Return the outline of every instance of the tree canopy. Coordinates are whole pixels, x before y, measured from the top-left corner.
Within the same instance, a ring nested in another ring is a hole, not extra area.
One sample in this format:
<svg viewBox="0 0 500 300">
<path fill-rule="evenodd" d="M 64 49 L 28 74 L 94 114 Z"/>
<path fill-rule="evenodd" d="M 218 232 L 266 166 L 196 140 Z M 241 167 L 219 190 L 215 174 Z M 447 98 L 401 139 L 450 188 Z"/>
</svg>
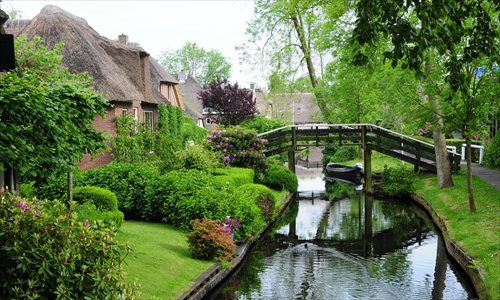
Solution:
<svg viewBox="0 0 500 300">
<path fill-rule="evenodd" d="M 184 71 L 190 74 L 204 86 L 218 78 L 228 78 L 231 70 L 231 65 L 223 54 L 217 50 L 206 50 L 200 47 L 195 43 L 186 43 L 182 48 L 172 51 L 163 51 L 160 57 L 159 61 L 169 73 L 175 74 Z"/>
<path fill-rule="evenodd" d="M 210 83 L 207 88 L 201 91 L 198 96 L 202 102 L 203 106 L 209 113 L 215 122 L 224 125 L 237 125 L 246 119 L 254 116 L 257 112 L 257 108 L 256 101 L 251 90 L 239 87 L 237 83 L 233 84 L 229 83 L 227 79 L 222 80 L 217 80 Z"/>
<path fill-rule="evenodd" d="M 108 104 L 104 97 L 91 87 L 91 78 L 85 74 L 72 74 L 61 65 L 62 57 L 60 53 L 64 45 L 58 44 L 51 50 L 47 49 L 40 37 L 36 36 L 29 42 L 24 35 L 16 39 L 16 58 L 19 66 L 17 70 L 0 75 L 0 154 L 0 164 L 8 165 L 32 176 L 40 178 L 54 171 L 68 171 L 77 164 L 85 153 L 96 154 L 105 147 L 103 134 L 93 128 L 92 123 L 96 114 L 104 115 Z"/>
</svg>

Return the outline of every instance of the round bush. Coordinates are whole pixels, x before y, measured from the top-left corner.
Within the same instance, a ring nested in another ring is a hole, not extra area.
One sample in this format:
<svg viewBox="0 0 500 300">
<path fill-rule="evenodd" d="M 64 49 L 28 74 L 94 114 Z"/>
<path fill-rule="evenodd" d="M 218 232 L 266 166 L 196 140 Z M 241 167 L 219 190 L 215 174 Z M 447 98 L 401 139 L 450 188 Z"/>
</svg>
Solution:
<svg viewBox="0 0 500 300">
<path fill-rule="evenodd" d="M 500 168 L 500 134 L 496 134 L 491 143 L 486 150 L 485 157 L 485 163 L 489 166 L 495 168 Z"/>
<path fill-rule="evenodd" d="M 411 193 L 415 190 L 414 185 L 415 174 L 410 170 L 406 169 L 402 166 L 395 168 L 384 166 L 384 170 L 382 173 L 382 177 L 381 181 L 383 188 L 384 192 L 391 196 L 403 196 L 407 195 Z"/>
<path fill-rule="evenodd" d="M 177 227 L 183 230 L 191 230 L 190 221 L 194 219 L 200 219 L 204 217 L 213 220 L 221 220 L 227 215 L 227 204 L 235 190 L 231 185 L 223 184 L 214 180 L 214 176 L 208 174 L 202 171 L 191 169 L 192 170 L 172 171 L 152 182 L 147 191 L 148 204 L 150 216 L 154 219 L 160 219 L 169 224 Z"/>
<path fill-rule="evenodd" d="M 76 205 L 75 209 L 77 216 L 79 222 L 85 222 L 86 219 L 91 225 L 98 221 L 102 221 L 104 225 L 109 226 L 113 226 L 118 229 L 122 224 L 124 220 L 124 215 L 121 211 L 117 210 L 111 211 L 101 211 L 97 209 L 95 205 L 89 202 L 84 202 L 86 203 Z"/>
<path fill-rule="evenodd" d="M 125 247 L 121 246 L 115 238 L 115 232 L 105 227 L 88 226 L 76 220 L 76 214 L 68 213 L 68 208 L 62 202 L 44 200 L 36 202 L 31 200 L 18 198 L 8 194 L 1 194 L 0 199 L 0 228 L 2 228 L 2 246 L 0 250 L 0 277 L 2 281 L 0 292 L 0 299 L 29 299 L 33 298 L 50 299 L 68 298 L 75 299 L 133 299 L 138 296 L 131 294 L 134 290 L 125 283 L 121 264 L 127 255 Z M 69 211 L 75 211 L 71 207 Z"/>
<path fill-rule="evenodd" d="M 216 155 L 212 152 L 205 148 L 199 145 L 193 145 L 195 146 L 190 146 L 177 154 L 180 160 L 180 168 L 189 169 L 194 169 L 207 172 L 208 173 L 213 173 L 218 165 L 218 159 Z"/>
<path fill-rule="evenodd" d="M 293 193 L 297 191 L 298 185 L 298 180 L 296 176 L 293 172 L 286 168 L 282 166 L 278 165 L 272 165 L 268 170 L 267 175 L 265 173 L 264 184 L 271 188 L 280 190 L 284 189 L 289 191 Z"/>
<path fill-rule="evenodd" d="M 273 220 L 276 214 L 276 208 L 275 210 L 276 201 L 272 192 L 269 188 L 263 185 L 259 184 L 244 184 L 237 189 L 239 195 L 252 199 L 259 207 L 266 221 L 269 222 Z"/>
<path fill-rule="evenodd" d="M 238 240 L 254 234 L 258 232 L 263 228 L 265 224 L 264 217 L 258 205 L 254 201 L 253 197 L 243 194 L 245 195 L 239 195 L 233 200 L 229 206 L 229 216 L 236 218 L 239 222 L 239 228 L 234 232 L 234 236 L 235 240 Z"/>
<path fill-rule="evenodd" d="M 114 211 L 118 209 L 117 204 L 117 199 L 115 194 L 109 190 L 98 187 L 90 186 L 85 186 L 81 187 L 76 187 L 73 192 L 73 200 L 81 204 L 88 202 L 94 205 L 98 211 L 104 212 L 105 211 Z"/>
<path fill-rule="evenodd" d="M 215 259 L 218 261 L 227 260 L 231 260 L 236 247 L 234 242 L 224 230 L 221 224 L 211 220 L 204 218 L 203 219 L 190 221 L 193 229 L 193 230 L 187 234 L 189 247 L 193 257 L 208 260 Z"/>
</svg>

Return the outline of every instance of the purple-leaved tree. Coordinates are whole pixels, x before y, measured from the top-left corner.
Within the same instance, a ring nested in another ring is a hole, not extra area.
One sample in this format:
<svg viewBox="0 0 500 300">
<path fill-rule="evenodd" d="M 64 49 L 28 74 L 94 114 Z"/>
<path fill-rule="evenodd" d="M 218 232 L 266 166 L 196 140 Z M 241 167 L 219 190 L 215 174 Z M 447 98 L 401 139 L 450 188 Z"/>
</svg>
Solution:
<svg viewBox="0 0 500 300">
<path fill-rule="evenodd" d="M 207 88 L 201 91 L 198 96 L 209 115 L 214 122 L 225 126 L 232 125 L 238 125 L 246 119 L 254 116 L 257 112 L 256 100 L 254 98 L 251 90 L 244 88 L 240 88 L 236 82 L 233 86 L 225 79 L 223 80 L 216 80 L 210 83 Z"/>
</svg>

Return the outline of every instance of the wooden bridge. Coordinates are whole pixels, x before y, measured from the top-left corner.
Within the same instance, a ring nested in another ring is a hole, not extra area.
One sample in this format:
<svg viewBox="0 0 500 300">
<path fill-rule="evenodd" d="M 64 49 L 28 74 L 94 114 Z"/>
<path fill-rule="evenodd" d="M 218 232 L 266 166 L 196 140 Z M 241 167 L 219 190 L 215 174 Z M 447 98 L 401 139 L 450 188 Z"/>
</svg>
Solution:
<svg viewBox="0 0 500 300">
<path fill-rule="evenodd" d="M 403 160 L 414 165 L 415 171 L 420 168 L 431 171 L 437 172 L 434 145 L 410 137 L 372 124 L 305 124 L 303 125 L 290 125 L 259 134 L 259 137 L 269 140 L 265 152 L 266 156 L 286 152 L 288 153 L 289 168 L 295 172 L 295 152 L 311 147 L 332 145 L 343 146 L 362 146 L 364 157 L 365 183 L 368 190 L 371 190 L 371 154 L 372 150 Z M 458 170 L 461 156 L 449 150 L 448 154 L 453 170 Z"/>
</svg>

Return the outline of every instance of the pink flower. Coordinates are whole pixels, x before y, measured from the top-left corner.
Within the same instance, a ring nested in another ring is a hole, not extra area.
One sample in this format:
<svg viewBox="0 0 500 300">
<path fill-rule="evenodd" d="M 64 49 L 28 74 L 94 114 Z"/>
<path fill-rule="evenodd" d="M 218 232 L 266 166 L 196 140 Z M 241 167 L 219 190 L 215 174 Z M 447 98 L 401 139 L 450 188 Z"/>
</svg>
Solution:
<svg viewBox="0 0 500 300">
<path fill-rule="evenodd" d="M 29 209 L 29 206 L 25 203 L 27 202 L 22 201 L 24 202 L 20 202 L 20 207 L 23 212 L 24 212 Z"/>
<path fill-rule="evenodd" d="M 85 219 L 83 223 L 84 227 L 87 228 L 89 227 L 89 220 L 87 219 Z"/>
</svg>

